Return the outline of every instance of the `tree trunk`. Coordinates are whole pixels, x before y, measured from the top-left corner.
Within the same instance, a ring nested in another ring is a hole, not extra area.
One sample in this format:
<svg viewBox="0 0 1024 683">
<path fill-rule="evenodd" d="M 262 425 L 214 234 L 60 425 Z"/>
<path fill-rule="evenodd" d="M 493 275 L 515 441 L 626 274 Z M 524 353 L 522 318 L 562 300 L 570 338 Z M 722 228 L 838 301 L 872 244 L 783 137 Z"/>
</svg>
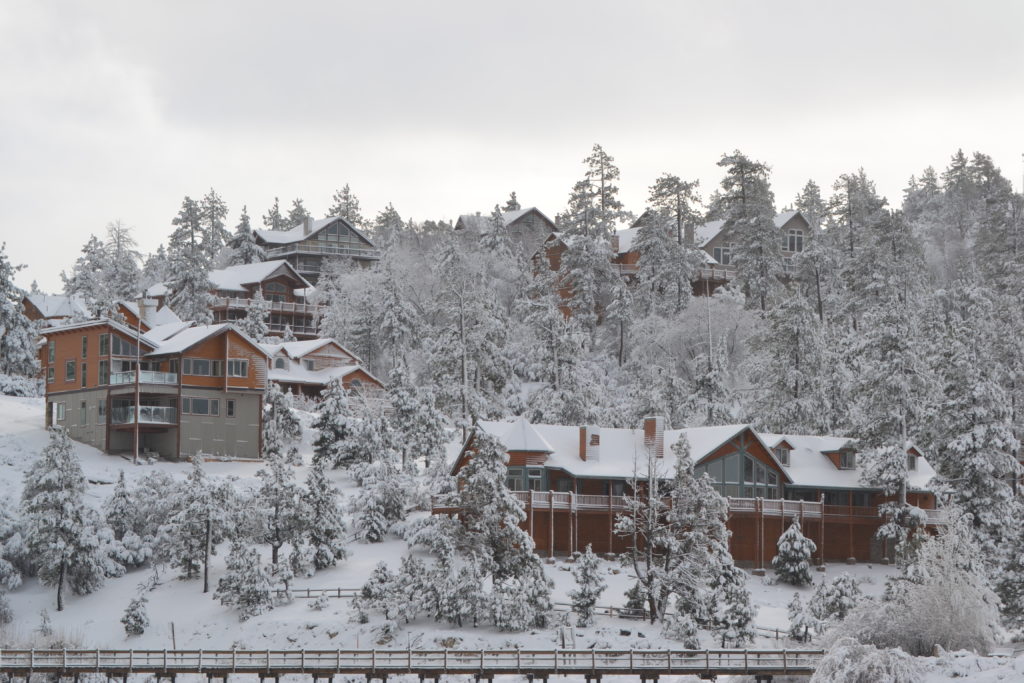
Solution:
<svg viewBox="0 0 1024 683">
<path fill-rule="evenodd" d="M 63 599 L 64 580 L 66 571 L 66 562 L 62 561 L 59 570 L 57 590 L 57 611 L 63 611 L 64 606 Z"/>
<path fill-rule="evenodd" d="M 209 517 L 207 517 L 205 528 L 206 534 L 205 532 L 206 539 L 204 553 L 204 570 L 203 593 L 209 593 L 209 563 L 212 547 L 212 523 Z"/>
</svg>

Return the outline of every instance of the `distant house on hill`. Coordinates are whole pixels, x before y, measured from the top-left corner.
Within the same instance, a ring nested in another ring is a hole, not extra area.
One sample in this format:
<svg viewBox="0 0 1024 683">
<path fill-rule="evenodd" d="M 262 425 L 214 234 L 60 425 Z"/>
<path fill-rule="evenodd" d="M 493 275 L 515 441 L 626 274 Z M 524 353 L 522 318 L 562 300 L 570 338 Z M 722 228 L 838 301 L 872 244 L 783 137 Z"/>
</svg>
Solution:
<svg viewBox="0 0 1024 683">
<path fill-rule="evenodd" d="M 555 223 L 535 206 L 502 213 L 506 228 L 513 242 L 519 245 L 524 256 L 529 256 L 536 252 L 547 236 L 556 229 Z M 454 226 L 456 231 L 464 231 L 482 235 L 489 233 L 492 227 L 491 214 L 484 215 L 479 212 L 475 214 L 466 214 L 460 215 Z"/>
<path fill-rule="evenodd" d="M 343 217 L 327 217 L 320 219 L 308 218 L 305 222 L 286 231 L 254 230 L 257 243 L 264 248 L 267 259 L 285 259 L 299 273 L 314 285 L 330 260 L 347 259 L 363 265 L 380 259 L 380 252 L 370 239 Z"/>
<path fill-rule="evenodd" d="M 33 321 L 43 321 L 47 325 L 60 324 L 71 319 L 89 318 L 90 313 L 85 301 L 79 295 L 51 295 L 39 293 L 26 295 L 22 301 L 23 310 L 26 316 Z"/>
<path fill-rule="evenodd" d="M 280 385 L 283 390 L 316 399 L 332 379 L 341 378 L 343 386 L 351 393 L 369 400 L 383 399 L 384 389 L 383 383 L 363 368 L 358 357 L 333 339 L 323 338 L 285 343 L 265 343 L 260 345 L 270 358 L 269 380 Z"/>
</svg>

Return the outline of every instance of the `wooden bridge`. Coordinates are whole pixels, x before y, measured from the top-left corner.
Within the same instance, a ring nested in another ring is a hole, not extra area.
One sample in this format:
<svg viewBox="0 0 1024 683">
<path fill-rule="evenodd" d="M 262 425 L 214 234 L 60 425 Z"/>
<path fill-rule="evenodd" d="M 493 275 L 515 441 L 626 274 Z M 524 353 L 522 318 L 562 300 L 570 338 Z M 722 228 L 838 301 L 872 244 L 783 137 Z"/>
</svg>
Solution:
<svg viewBox="0 0 1024 683">
<path fill-rule="evenodd" d="M 668 675 L 697 675 L 708 679 L 721 675 L 749 675 L 765 681 L 776 675 L 811 675 L 824 654 L 822 650 L 622 650 L 603 649 L 581 650 L 464 650 L 374 649 L 358 650 L 0 650 L 0 672 L 14 678 L 42 674 L 66 678 L 94 674 L 125 678 L 135 673 L 173 679 L 178 674 L 202 675 L 226 681 L 232 675 L 258 676 L 262 680 L 290 674 L 305 674 L 315 679 L 329 679 L 338 674 L 359 675 L 383 680 L 390 676 L 409 675 L 436 682 L 443 675 L 469 675 L 485 681 L 500 675 L 516 675 L 531 680 L 547 680 L 550 676 L 573 675 L 596 681 L 605 675 L 634 676 L 649 682 Z"/>
</svg>

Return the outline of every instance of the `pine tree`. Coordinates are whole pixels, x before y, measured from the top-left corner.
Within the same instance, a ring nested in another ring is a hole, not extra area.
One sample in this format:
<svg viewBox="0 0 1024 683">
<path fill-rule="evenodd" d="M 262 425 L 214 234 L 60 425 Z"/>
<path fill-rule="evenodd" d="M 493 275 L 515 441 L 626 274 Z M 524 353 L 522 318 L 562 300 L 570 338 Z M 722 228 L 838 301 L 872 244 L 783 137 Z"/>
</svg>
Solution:
<svg viewBox="0 0 1024 683">
<path fill-rule="evenodd" d="M 802 603 L 799 593 L 794 593 L 794 597 L 788 605 L 787 608 L 790 625 L 789 634 L 792 639 L 798 642 L 807 643 L 811 638 L 811 634 L 819 629 L 820 623 Z"/>
<path fill-rule="evenodd" d="M 265 227 L 270 230 L 280 231 L 284 231 L 294 227 L 282 214 L 280 209 L 279 198 L 275 196 L 273 205 L 263 217 L 262 220 Z"/>
<path fill-rule="evenodd" d="M 669 215 L 658 212 L 649 212 L 647 220 L 639 227 L 632 248 L 639 253 L 638 268 L 636 278 L 639 289 L 638 299 L 642 302 L 646 313 L 655 312 L 663 315 L 671 311 L 678 311 L 685 307 L 689 301 L 693 276 L 699 263 L 688 246 L 677 241 L 673 236 Z"/>
<path fill-rule="evenodd" d="M 122 539 L 126 534 L 132 531 L 134 519 L 137 515 L 137 509 L 127 488 L 123 469 L 120 473 L 113 493 L 104 503 L 103 507 L 106 522 L 118 540 Z"/>
<path fill-rule="evenodd" d="M 862 595 L 862 591 L 856 581 L 849 574 L 845 572 L 829 581 L 824 581 L 817 586 L 813 595 L 807 606 L 810 618 L 819 622 L 818 631 L 824 630 L 825 622 L 843 621 L 856 606 Z"/>
<path fill-rule="evenodd" d="M 799 517 L 795 517 L 790 525 L 777 541 L 777 554 L 772 560 L 772 565 L 779 580 L 796 586 L 807 585 L 813 582 L 810 571 L 813 553 L 818 549 L 813 541 L 802 534 Z"/>
<path fill-rule="evenodd" d="M 391 375 L 388 387 L 389 400 L 392 408 L 391 420 L 395 431 L 395 440 L 401 452 L 403 470 L 410 471 L 417 461 L 422 461 L 426 469 L 444 458 L 444 445 L 449 439 L 445 416 L 436 408 L 432 392 L 413 383 L 404 364 L 396 365 Z"/>
<path fill-rule="evenodd" d="M 132 234 L 132 229 L 119 220 L 115 220 L 106 226 L 107 239 L 104 246 L 107 253 L 108 269 L 104 274 L 109 282 L 109 289 L 117 299 L 133 299 L 139 290 L 140 270 L 141 255 L 138 250 L 138 245 Z"/>
<path fill-rule="evenodd" d="M 230 264 L 235 265 L 248 264 L 265 261 L 265 254 L 264 249 L 257 244 L 247 211 L 247 207 L 243 206 L 235 231 L 229 242 L 232 250 Z"/>
<path fill-rule="evenodd" d="M 214 596 L 223 605 L 237 608 L 240 622 L 253 617 L 273 609 L 275 603 L 274 596 L 274 583 L 271 575 L 261 563 L 258 551 L 254 548 L 235 542 L 226 560 L 226 572 L 219 580 Z"/>
<path fill-rule="evenodd" d="M 517 198 L 516 192 L 512 191 L 509 196 L 505 204 L 501 209 L 505 212 L 509 212 L 518 211 L 522 208 Z"/>
<path fill-rule="evenodd" d="M 811 229 L 811 240 L 817 237 L 825 222 L 827 211 L 827 206 L 822 196 L 820 187 L 812 180 L 808 180 L 795 199 L 794 208 L 800 212 L 807 221 Z"/>
<path fill-rule="evenodd" d="M 268 454 L 266 458 L 266 466 L 257 473 L 262 482 L 258 495 L 262 512 L 258 520 L 257 540 L 271 546 L 271 564 L 275 566 L 279 564 L 279 552 L 286 543 L 294 547 L 298 545 L 306 532 L 305 525 L 309 512 L 301 489 L 296 482 L 293 468 L 281 454 Z"/>
<path fill-rule="evenodd" d="M 611 252 L 607 242 L 584 235 L 578 235 L 564 238 L 567 248 L 561 256 L 558 274 L 560 288 L 564 288 L 570 293 L 566 303 L 570 313 L 594 340 L 596 336 L 598 322 L 601 316 L 601 306 L 608 290 L 618 276 L 611 269 Z"/>
<path fill-rule="evenodd" d="M 305 499 L 307 516 L 304 525 L 306 532 L 306 541 L 314 550 L 313 564 L 316 570 L 324 569 L 334 566 L 348 555 L 343 544 L 346 527 L 339 504 L 339 492 L 328 480 L 323 462 L 315 462 L 307 478 Z"/>
<path fill-rule="evenodd" d="M 249 302 L 245 317 L 233 323 L 243 333 L 255 341 L 262 342 L 266 340 L 269 334 L 270 303 L 265 299 L 261 288 L 257 286 L 255 294 Z"/>
<path fill-rule="evenodd" d="M 168 303 L 181 318 L 203 324 L 211 322 L 212 286 L 209 280 L 210 258 L 202 242 L 204 235 L 202 208 L 191 198 L 185 197 L 179 214 L 172 222 L 176 227 L 169 240 L 169 274 L 171 292 Z"/>
<path fill-rule="evenodd" d="M 351 190 L 347 182 L 343 188 L 335 192 L 332 198 L 333 203 L 329 209 L 327 215 L 332 216 L 341 217 L 357 228 L 363 228 L 366 224 L 366 220 L 361 213 L 360 203 L 358 199 Z"/>
<path fill-rule="evenodd" d="M 296 341 L 296 338 L 290 324 L 286 324 L 284 329 L 280 338 L 282 343 L 287 343 Z"/>
<path fill-rule="evenodd" d="M 293 200 L 292 205 L 287 216 L 286 223 L 288 229 L 304 224 L 307 218 L 312 218 L 311 214 L 305 207 L 300 197 Z"/>
<path fill-rule="evenodd" d="M 585 178 L 574 185 L 566 211 L 558 215 L 556 221 L 560 230 L 571 234 L 602 239 L 610 238 L 619 222 L 629 219 L 629 215 L 618 198 L 618 189 L 619 169 L 614 164 L 614 159 L 607 154 L 599 144 L 594 144 L 591 155 L 584 159 L 585 171 Z"/>
<path fill-rule="evenodd" d="M 386 248 L 395 242 L 403 229 L 404 222 L 400 215 L 393 205 L 390 202 L 384 209 L 380 211 L 374 220 L 373 225 L 373 237 L 379 247 Z"/>
<path fill-rule="evenodd" d="M 112 266 L 107 248 L 95 235 L 90 235 L 89 239 L 81 249 L 82 255 L 76 260 L 70 276 L 61 273 L 65 294 L 79 296 L 84 300 L 93 316 L 111 316 L 116 307 L 117 295 L 114 289 L 110 273 Z"/>
<path fill-rule="evenodd" d="M 718 579 L 716 587 L 716 597 L 714 602 L 716 609 L 713 619 L 714 630 L 719 634 L 722 647 L 740 647 L 752 642 L 754 637 L 753 620 L 757 612 L 756 606 L 752 605 L 749 591 L 745 588 L 745 575 L 743 571 L 730 564 L 725 569 Z"/>
<path fill-rule="evenodd" d="M 593 611 L 596 604 L 608 584 L 600 572 L 600 561 L 593 552 L 589 543 L 583 553 L 576 553 L 575 560 L 572 571 L 577 588 L 569 593 L 573 608 L 577 616 L 577 627 L 587 627 L 593 624 Z"/>
<path fill-rule="evenodd" d="M 131 599 L 121 619 L 127 636 L 139 635 L 143 635 L 146 629 L 150 624 L 146 608 L 148 601 L 144 596 Z"/>
<path fill-rule="evenodd" d="M 6 255 L 6 244 L 0 244 L 0 374 L 32 376 L 38 371 L 39 365 L 35 339 L 36 335 L 32 322 L 25 316 L 22 304 L 25 293 L 14 284 L 14 276 L 23 266 L 13 266 Z"/>
<path fill-rule="evenodd" d="M 694 380 L 690 402 L 690 412 L 702 417 L 704 426 L 731 424 L 735 422 L 733 414 L 735 399 L 728 381 L 728 370 L 724 340 L 713 346 L 709 353 L 701 353 L 693 361 Z"/>
<path fill-rule="evenodd" d="M 298 441 L 302 434 L 301 424 L 292 407 L 292 396 L 290 392 L 286 393 L 275 383 L 271 383 L 264 397 L 263 421 L 264 429 L 264 442 L 268 437 L 268 430 L 274 429 L 281 440 L 282 446 Z"/>
<path fill-rule="evenodd" d="M 348 399 L 348 395 L 341 378 L 332 378 L 321 394 L 321 401 L 318 414 L 312 426 L 317 430 L 317 436 L 314 442 L 314 462 L 336 467 L 346 463 L 349 454 L 347 445 L 352 434 L 353 416 Z"/>
<path fill-rule="evenodd" d="M 219 251 L 230 241 L 231 237 L 225 228 L 225 222 L 228 212 L 227 205 L 219 195 L 211 188 L 207 194 L 202 198 L 199 205 L 200 221 L 202 228 L 202 247 L 208 259 L 211 263 Z"/>
<path fill-rule="evenodd" d="M 700 199 L 698 192 L 699 181 L 683 181 L 677 176 L 666 173 L 657 179 L 650 188 L 649 201 L 651 207 L 671 220 L 675 230 L 677 245 L 694 245 L 693 227 L 700 221 L 700 215 L 697 209 Z"/>
<path fill-rule="evenodd" d="M 57 589 L 57 611 L 64 609 L 64 589 L 66 584 L 75 594 L 91 593 L 102 585 L 104 578 L 97 534 L 98 520 L 96 514 L 84 502 L 85 478 L 66 431 L 61 428 L 50 428 L 49 443 L 25 474 L 22 502 L 22 512 L 26 541 L 41 583 Z"/>
</svg>

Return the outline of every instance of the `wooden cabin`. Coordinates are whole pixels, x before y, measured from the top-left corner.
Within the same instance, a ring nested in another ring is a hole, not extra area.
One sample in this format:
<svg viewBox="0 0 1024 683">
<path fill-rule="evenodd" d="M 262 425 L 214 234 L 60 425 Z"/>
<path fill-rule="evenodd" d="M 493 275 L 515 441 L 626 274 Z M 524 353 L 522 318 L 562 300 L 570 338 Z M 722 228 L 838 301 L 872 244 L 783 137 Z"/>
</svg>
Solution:
<svg viewBox="0 0 1024 683">
<path fill-rule="evenodd" d="M 263 248 L 268 259 L 284 259 L 299 273 L 310 282 L 315 285 L 329 262 L 333 260 L 349 260 L 362 266 L 380 259 L 380 252 L 371 239 L 342 217 L 327 217 L 320 219 L 309 218 L 301 224 L 285 231 L 265 230 L 254 230 L 256 242 Z"/>
<path fill-rule="evenodd" d="M 113 454 L 133 453 L 137 425 L 141 452 L 171 459 L 186 458 L 198 453 L 219 456 L 255 458 L 261 455 L 262 397 L 267 381 L 267 356 L 259 345 L 228 324 L 192 327 L 185 323 L 156 326 L 140 335 L 135 330 L 114 320 L 98 319 L 44 330 L 41 360 L 46 383 L 46 426 L 63 425 L 72 438 Z"/>
<path fill-rule="evenodd" d="M 591 544 L 595 552 L 623 553 L 630 541 L 613 533 L 614 518 L 624 510 L 623 496 L 631 493 L 638 472 L 643 477 L 652 462 L 659 478 L 670 479 L 676 462 L 672 446 L 685 435 L 696 472 L 709 474 L 719 492 L 729 500 L 730 549 L 736 561 L 762 568 L 770 565 L 778 539 L 794 517 L 800 516 L 805 534 L 817 543 L 816 561 L 880 561 L 893 551 L 874 536 L 882 522 L 877 507 L 886 500 L 881 491 L 860 484 L 855 443 L 848 439 L 760 434 L 746 424 L 669 430 L 661 417 L 648 417 L 641 428 L 628 429 L 581 426 L 531 424 L 523 418 L 510 422 L 478 422 L 452 467 L 453 475 L 472 457 L 475 433 L 480 430 L 499 438 L 509 454 L 507 485 L 523 502 L 528 517 L 523 524 L 541 552 L 551 555 L 576 552 Z M 910 502 L 926 510 L 936 523 L 940 518 L 933 495 L 926 488 L 935 471 L 916 449 L 912 449 Z M 441 502 L 435 506 L 435 513 L 454 512 Z"/>
<path fill-rule="evenodd" d="M 318 399 L 330 380 L 341 377 L 344 388 L 354 395 L 370 401 L 382 401 L 385 396 L 384 384 L 362 367 L 360 359 L 334 339 L 323 338 L 285 343 L 265 343 L 261 346 L 270 359 L 269 380 L 276 383 L 285 391 L 312 399 Z"/>
<path fill-rule="evenodd" d="M 555 223 L 535 206 L 502 213 L 502 217 L 511 240 L 517 245 L 524 256 L 529 257 L 536 253 L 549 234 L 557 230 Z M 481 235 L 489 233 L 492 227 L 491 215 L 478 213 L 460 215 L 454 226 L 454 230 Z"/>
<path fill-rule="evenodd" d="M 323 307 L 306 302 L 313 287 L 312 283 L 299 273 L 289 261 L 281 259 L 268 261 L 237 265 L 212 271 L 209 276 L 213 289 L 214 299 L 212 307 L 214 322 L 229 322 L 245 318 L 258 291 L 263 296 L 269 309 L 268 326 L 271 335 L 282 335 L 288 327 L 297 339 L 315 339 L 317 332 L 317 322 Z"/>
</svg>

